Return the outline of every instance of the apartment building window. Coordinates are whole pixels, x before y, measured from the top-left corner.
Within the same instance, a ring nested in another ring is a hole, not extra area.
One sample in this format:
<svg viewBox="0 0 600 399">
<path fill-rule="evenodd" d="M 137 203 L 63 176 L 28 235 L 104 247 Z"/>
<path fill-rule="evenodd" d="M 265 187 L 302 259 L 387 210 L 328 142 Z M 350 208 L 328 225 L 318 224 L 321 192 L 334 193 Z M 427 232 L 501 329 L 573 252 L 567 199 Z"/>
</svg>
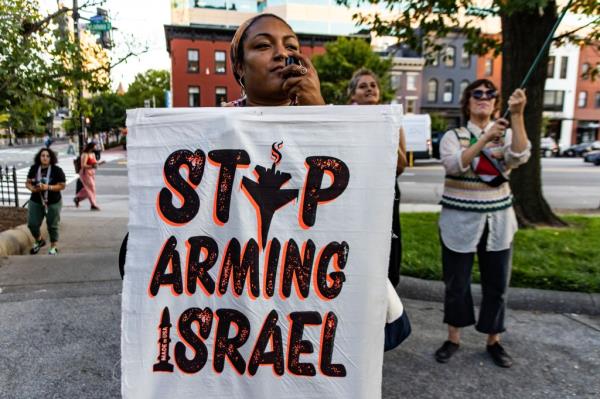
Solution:
<svg viewBox="0 0 600 399">
<path fill-rule="evenodd" d="M 192 86 L 188 87 L 188 106 L 191 107 L 199 107 L 200 105 L 200 88 L 196 86 Z"/>
<path fill-rule="evenodd" d="M 485 59 L 484 70 L 484 75 L 487 76 L 492 76 L 493 72 L 493 59 L 489 58 L 487 58 Z"/>
<path fill-rule="evenodd" d="M 406 102 L 406 112 L 407 114 L 411 114 L 415 113 L 416 103 L 416 99 L 408 99 L 407 97 Z"/>
<path fill-rule="evenodd" d="M 199 72 L 199 51 L 194 49 L 188 49 L 187 52 L 187 68 L 188 72 L 195 73 Z"/>
<path fill-rule="evenodd" d="M 443 102 L 446 103 L 452 103 L 453 101 L 454 85 L 454 81 L 449 79 L 444 83 L 443 94 Z"/>
<path fill-rule="evenodd" d="M 456 49 L 454 46 L 448 45 L 445 50 L 444 61 L 445 66 L 451 68 L 455 66 Z"/>
<path fill-rule="evenodd" d="M 600 92 L 596 92 L 595 97 L 595 108 L 600 108 Z"/>
<path fill-rule="evenodd" d="M 222 103 L 227 102 L 227 88 L 225 87 L 216 87 L 215 92 L 215 98 L 216 106 L 221 106 Z"/>
<path fill-rule="evenodd" d="M 396 91 L 400 89 L 401 87 L 401 82 L 402 74 L 392 74 L 390 77 L 390 83 L 392 90 Z"/>
<path fill-rule="evenodd" d="M 215 51 L 215 73 L 218 74 L 225 74 L 226 72 L 226 55 L 225 51 Z"/>
<path fill-rule="evenodd" d="M 437 102 L 438 83 L 436 79 L 430 79 L 427 84 L 427 101 L 431 103 Z"/>
<path fill-rule="evenodd" d="M 439 51 L 436 51 L 432 53 L 431 58 L 431 65 L 435 67 L 437 67 L 439 64 Z"/>
<path fill-rule="evenodd" d="M 459 86 L 459 95 L 462 97 L 466 88 L 469 84 L 470 82 L 467 80 L 462 80 Z"/>
<path fill-rule="evenodd" d="M 580 91 L 578 95 L 578 107 L 581 108 L 585 108 L 587 105 L 587 95 L 588 95 L 587 91 Z"/>
<path fill-rule="evenodd" d="M 546 90 L 544 93 L 544 100 L 543 109 L 546 111 L 562 111 L 564 103 L 564 91 L 550 90 Z"/>
<path fill-rule="evenodd" d="M 562 56 L 564 57 L 561 57 L 560 76 L 560 79 L 566 79 L 567 75 L 568 61 L 568 57 L 566 56 Z"/>
<path fill-rule="evenodd" d="M 584 80 L 589 78 L 590 74 L 590 65 L 589 63 L 585 63 L 583 64 L 582 65 L 581 72 L 581 76 Z"/>
<path fill-rule="evenodd" d="M 417 74 L 412 73 L 408 73 L 407 75 L 406 86 L 406 90 L 411 91 L 416 91 L 417 89 Z"/>
<path fill-rule="evenodd" d="M 555 64 L 555 56 L 549 56 L 548 64 L 547 69 L 547 78 L 554 78 Z"/>
<path fill-rule="evenodd" d="M 466 68 L 470 68 L 471 64 L 471 58 L 469 52 L 463 47 L 461 55 L 461 67 Z"/>
</svg>

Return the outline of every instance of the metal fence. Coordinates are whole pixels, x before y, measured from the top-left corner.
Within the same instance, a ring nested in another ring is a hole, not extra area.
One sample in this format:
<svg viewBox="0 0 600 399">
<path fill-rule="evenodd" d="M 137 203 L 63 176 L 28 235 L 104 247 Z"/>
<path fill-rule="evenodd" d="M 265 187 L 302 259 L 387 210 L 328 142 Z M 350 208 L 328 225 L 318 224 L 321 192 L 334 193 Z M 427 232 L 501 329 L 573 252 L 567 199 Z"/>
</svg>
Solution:
<svg viewBox="0 0 600 399">
<path fill-rule="evenodd" d="M 17 186 L 17 176 L 15 167 L 10 168 L 6 165 L 4 168 L 0 167 L 0 206 L 7 207 L 19 207 L 19 202 Z"/>
</svg>

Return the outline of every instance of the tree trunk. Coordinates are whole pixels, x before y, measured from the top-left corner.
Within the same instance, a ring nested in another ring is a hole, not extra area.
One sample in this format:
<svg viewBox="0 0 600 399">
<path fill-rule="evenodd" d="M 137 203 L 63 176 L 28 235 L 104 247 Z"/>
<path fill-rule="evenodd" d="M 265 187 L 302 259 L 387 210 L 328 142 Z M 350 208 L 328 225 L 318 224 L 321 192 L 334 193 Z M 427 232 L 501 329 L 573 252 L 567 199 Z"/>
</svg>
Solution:
<svg viewBox="0 0 600 399">
<path fill-rule="evenodd" d="M 548 50 L 546 50 L 541 60 L 526 86 L 527 104 L 524 114 L 525 124 L 528 137 L 532 144 L 530 160 L 526 164 L 515 170 L 511 174 L 510 184 L 515 197 L 515 210 L 520 225 L 525 227 L 537 225 L 566 226 L 564 222 L 555 215 L 543 196 L 541 181 L 540 139 L 542 126 L 544 87 L 547 74 Z M 555 1 L 549 1 L 544 9 L 531 8 L 527 9 L 522 8 L 516 12 L 501 15 L 502 31 L 502 98 L 504 107 L 511 94 L 519 85 L 530 67 L 557 19 L 556 5 Z"/>
</svg>

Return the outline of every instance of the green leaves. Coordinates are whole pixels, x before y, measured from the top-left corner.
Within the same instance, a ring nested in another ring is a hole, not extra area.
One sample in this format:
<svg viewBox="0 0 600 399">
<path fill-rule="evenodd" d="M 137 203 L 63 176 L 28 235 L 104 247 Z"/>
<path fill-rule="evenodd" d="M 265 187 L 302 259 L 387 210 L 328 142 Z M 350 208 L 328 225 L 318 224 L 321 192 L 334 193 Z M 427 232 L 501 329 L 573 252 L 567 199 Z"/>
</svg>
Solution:
<svg viewBox="0 0 600 399">
<path fill-rule="evenodd" d="M 165 70 L 154 70 L 150 69 L 143 73 L 137 74 L 133 82 L 129 85 L 128 91 L 125 96 L 125 103 L 128 108 L 137 108 L 144 107 L 144 101 L 154 99 L 157 107 L 165 107 L 165 101 L 164 92 L 170 88 L 170 73 Z"/>
<path fill-rule="evenodd" d="M 32 98 L 50 100 L 56 103 L 64 102 L 67 97 L 72 96 L 77 81 L 81 81 L 86 89 L 91 92 L 106 90 L 108 86 L 109 58 L 96 44 L 92 36 L 82 41 L 81 50 L 74 41 L 70 25 L 70 21 L 67 17 L 68 9 L 62 8 L 49 15 L 42 15 L 39 11 L 39 4 L 37 0 L 0 0 L 0 76 L 0 111 L 15 112 L 16 108 L 29 104 Z M 85 38 L 85 32 L 81 34 Z"/>
<path fill-rule="evenodd" d="M 388 101 L 393 95 L 389 83 L 389 72 L 391 65 L 391 60 L 382 58 L 371 50 L 370 46 L 365 40 L 340 37 L 337 41 L 325 45 L 327 50 L 326 54 L 314 56 L 312 60 L 314 65 L 318 72 L 321 83 L 321 92 L 327 104 L 348 104 L 348 83 L 354 72 L 362 66 L 370 69 L 379 76 L 380 80 L 382 101 Z"/>
</svg>

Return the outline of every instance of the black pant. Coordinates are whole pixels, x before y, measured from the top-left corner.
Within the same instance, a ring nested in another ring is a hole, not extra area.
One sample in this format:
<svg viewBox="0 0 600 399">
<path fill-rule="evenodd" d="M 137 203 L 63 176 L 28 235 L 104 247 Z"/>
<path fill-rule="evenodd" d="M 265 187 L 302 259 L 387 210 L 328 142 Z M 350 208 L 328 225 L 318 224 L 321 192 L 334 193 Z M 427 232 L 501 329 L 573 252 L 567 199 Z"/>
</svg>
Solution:
<svg viewBox="0 0 600 399">
<path fill-rule="evenodd" d="M 477 252 L 481 279 L 482 299 L 478 321 L 476 327 L 478 331 L 487 334 L 497 334 L 505 331 L 504 321 L 505 315 L 505 295 L 510 274 L 512 248 L 500 251 L 486 251 L 486 245 L 488 234 L 487 223 L 477 248 Z M 455 327 L 463 327 L 475 324 L 475 319 L 470 285 L 472 268 L 475 253 L 461 253 L 455 252 L 446 247 L 442 240 L 442 254 L 443 276 L 445 285 L 444 322 Z"/>
<path fill-rule="evenodd" d="M 397 182 L 395 185 L 395 194 L 393 206 L 393 217 L 392 234 L 390 256 L 388 270 L 388 278 L 395 288 L 399 284 L 402 252 L 401 232 L 399 208 L 400 202 L 400 192 Z"/>
</svg>

